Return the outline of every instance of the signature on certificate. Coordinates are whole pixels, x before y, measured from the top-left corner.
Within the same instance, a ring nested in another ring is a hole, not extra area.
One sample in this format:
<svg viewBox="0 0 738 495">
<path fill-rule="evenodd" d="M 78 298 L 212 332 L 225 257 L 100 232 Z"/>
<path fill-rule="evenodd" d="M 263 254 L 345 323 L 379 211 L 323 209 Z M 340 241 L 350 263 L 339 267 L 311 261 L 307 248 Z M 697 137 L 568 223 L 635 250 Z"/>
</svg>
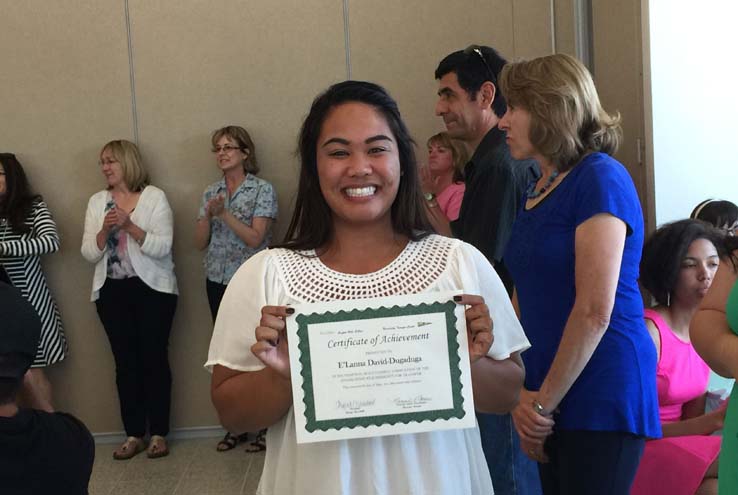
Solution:
<svg viewBox="0 0 738 495">
<path fill-rule="evenodd" d="M 418 406 L 426 404 L 431 402 L 432 398 L 422 395 L 418 395 L 413 397 L 407 398 L 395 398 L 393 401 L 395 405 L 403 407 Z"/>
<path fill-rule="evenodd" d="M 352 400 L 346 401 L 336 400 L 336 408 L 339 409 L 353 410 L 373 406 L 375 405 L 376 399 L 366 399 L 362 400 Z"/>
</svg>

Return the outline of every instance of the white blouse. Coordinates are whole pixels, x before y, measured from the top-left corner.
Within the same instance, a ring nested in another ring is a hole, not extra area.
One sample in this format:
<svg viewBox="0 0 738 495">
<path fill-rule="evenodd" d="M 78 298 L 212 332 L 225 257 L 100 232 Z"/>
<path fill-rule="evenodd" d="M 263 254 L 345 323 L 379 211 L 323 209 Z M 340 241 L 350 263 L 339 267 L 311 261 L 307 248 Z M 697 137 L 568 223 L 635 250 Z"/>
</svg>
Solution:
<svg viewBox="0 0 738 495">
<path fill-rule="evenodd" d="M 494 343 L 488 354 L 493 359 L 502 360 L 527 349 L 530 345 L 519 323 L 503 284 L 490 264 L 476 248 L 461 241 L 432 234 L 419 242 L 410 242 L 398 257 L 379 271 L 360 275 L 341 273 L 326 267 L 313 252 L 301 253 L 284 249 L 266 250 L 254 256 L 241 266 L 229 284 L 220 307 L 206 365 L 210 370 L 217 364 L 239 371 L 259 371 L 265 366 L 249 349 L 255 342 L 255 331 L 264 305 L 293 305 L 310 302 L 379 297 L 462 289 L 465 293 L 483 295 L 494 323 Z M 293 408 L 268 431 L 266 458 L 258 493 L 264 495 L 303 494 L 485 494 L 494 493 L 483 452 L 478 427 L 462 429 L 305 444 L 296 444 Z"/>
</svg>

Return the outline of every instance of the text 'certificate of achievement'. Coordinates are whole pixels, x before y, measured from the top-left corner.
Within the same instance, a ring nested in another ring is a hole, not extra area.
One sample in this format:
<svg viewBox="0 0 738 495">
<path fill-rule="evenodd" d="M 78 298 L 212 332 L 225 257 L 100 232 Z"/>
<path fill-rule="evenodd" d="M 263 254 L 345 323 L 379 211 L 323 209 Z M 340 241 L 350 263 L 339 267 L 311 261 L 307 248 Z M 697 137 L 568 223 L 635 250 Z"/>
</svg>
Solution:
<svg viewBox="0 0 738 495">
<path fill-rule="evenodd" d="M 448 291 L 428 294 L 298 305 L 286 321 L 288 337 L 297 443 L 305 443 L 460 428 L 475 427 L 475 421 L 464 307 L 452 300 L 460 291 Z"/>
</svg>

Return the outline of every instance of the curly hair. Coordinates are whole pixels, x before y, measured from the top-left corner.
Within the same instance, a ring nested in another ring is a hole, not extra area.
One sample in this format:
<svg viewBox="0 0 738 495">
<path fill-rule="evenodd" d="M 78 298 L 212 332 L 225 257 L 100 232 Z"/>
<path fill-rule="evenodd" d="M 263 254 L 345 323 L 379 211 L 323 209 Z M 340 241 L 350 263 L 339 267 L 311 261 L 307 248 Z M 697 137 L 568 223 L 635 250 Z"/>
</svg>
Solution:
<svg viewBox="0 0 738 495">
<path fill-rule="evenodd" d="M 668 305 L 670 295 L 674 290 L 678 280 L 681 263 L 685 257 L 692 242 L 699 239 L 706 239 L 714 245 L 720 258 L 725 258 L 728 254 L 722 235 L 717 229 L 703 221 L 690 219 L 686 219 L 663 225 L 652 234 L 644 244 L 642 257 L 640 265 L 640 284 L 649 291 L 659 304 Z"/>
</svg>

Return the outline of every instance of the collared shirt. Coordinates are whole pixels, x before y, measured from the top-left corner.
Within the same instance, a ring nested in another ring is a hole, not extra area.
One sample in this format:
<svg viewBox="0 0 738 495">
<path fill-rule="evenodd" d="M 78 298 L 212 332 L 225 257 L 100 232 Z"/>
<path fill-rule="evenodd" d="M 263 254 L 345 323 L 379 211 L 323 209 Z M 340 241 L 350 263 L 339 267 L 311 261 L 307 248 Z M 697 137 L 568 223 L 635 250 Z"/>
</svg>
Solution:
<svg viewBox="0 0 738 495">
<path fill-rule="evenodd" d="M 225 178 L 210 185 L 204 192 L 198 218 L 206 217 L 205 206 L 210 199 L 218 195 L 225 196 L 225 208 L 246 225 L 251 226 L 255 217 L 277 218 L 278 208 L 276 195 L 272 185 L 268 182 L 248 173 L 247 176 L 231 197 L 228 193 Z M 249 246 L 219 218 L 213 217 L 210 221 L 210 240 L 204 262 L 207 278 L 213 282 L 227 285 L 233 275 L 243 262 L 268 246 L 271 241 L 271 226 L 267 231 L 261 244 L 256 249 Z"/>
<path fill-rule="evenodd" d="M 529 184 L 540 176 L 538 165 L 534 160 L 514 160 L 505 141 L 505 133 L 494 126 L 485 136 L 478 146 L 464 170 L 466 187 L 458 220 L 451 222 L 453 236 L 471 244 L 481 251 L 494 266 L 498 268 L 511 233 L 513 223 L 522 205 L 522 199 Z M 499 273 L 504 283 L 506 273 Z"/>
</svg>

